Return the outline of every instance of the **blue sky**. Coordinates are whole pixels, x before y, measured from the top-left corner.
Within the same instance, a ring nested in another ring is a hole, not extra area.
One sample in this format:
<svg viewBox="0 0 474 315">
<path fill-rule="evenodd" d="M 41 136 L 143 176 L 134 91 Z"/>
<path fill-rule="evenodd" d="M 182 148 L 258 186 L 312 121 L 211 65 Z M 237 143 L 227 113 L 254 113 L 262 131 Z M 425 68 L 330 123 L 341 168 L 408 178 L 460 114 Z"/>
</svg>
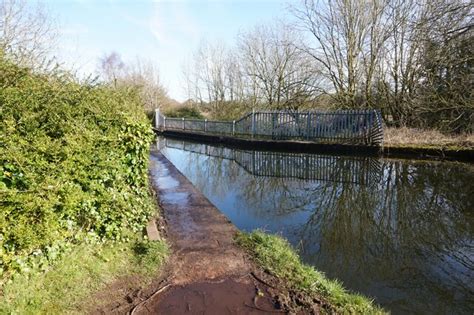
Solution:
<svg viewBox="0 0 474 315">
<path fill-rule="evenodd" d="M 68 67 L 73 67 L 83 74 L 94 73 L 100 57 L 113 51 L 119 53 L 125 61 L 133 61 L 137 56 L 152 61 L 159 67 L 162 80 L 171 97 L 183 101 L 186 95 L 183 89 L 182 66 L 202 40 L 225 42 L 231 45 L 239 31 L 248 29 L 257 24 L 269 22 L 285 17 L 288 0 L 166 0 L 158 1 L 130 0 L 47 0 L 46 5 L 57 19 L 60 26 L 60 37 L 57 55 Z"/>
</svg>

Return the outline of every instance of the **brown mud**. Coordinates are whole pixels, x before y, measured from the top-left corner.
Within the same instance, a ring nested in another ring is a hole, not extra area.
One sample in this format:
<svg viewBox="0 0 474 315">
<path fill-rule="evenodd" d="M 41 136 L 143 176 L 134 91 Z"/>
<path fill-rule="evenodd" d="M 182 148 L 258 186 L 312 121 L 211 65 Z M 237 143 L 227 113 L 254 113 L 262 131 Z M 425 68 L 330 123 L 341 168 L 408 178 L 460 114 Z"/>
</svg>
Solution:
<svg viewBox="0 0 474 315">
<path fill-rule="evenodd" d="M 132 313 L 136 314 L 167 314 L 171 315 L 188 314 L 255 314 L 278 313 L 285 313 L 285 310 L 278 310 L 268 288 L 260 284 L 256 284 L 250 276 L 236 279 L 232 278 L 227 278 L 219 282 L 197 282 L 184 285 L 174 286 L 155 298 L 145 301 L 141 306 L 139 310 Z"/>
</svg>

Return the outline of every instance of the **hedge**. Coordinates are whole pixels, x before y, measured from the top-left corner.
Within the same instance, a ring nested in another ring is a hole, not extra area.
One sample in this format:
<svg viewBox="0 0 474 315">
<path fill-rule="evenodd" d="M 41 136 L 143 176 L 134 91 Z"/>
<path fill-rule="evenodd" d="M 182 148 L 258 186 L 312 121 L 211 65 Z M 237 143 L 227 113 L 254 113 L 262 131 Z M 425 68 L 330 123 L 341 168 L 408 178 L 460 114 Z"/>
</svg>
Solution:
<svg viewBox="0 0 474 315">
<path fill-rule="evenodd" d="M 57 71 L 46 74 L 38 74 L 9 62 L 0 52 L 0 264 L 0 277 L 4 278 L 15 272 L 34 267 L 46 267 L 63 248 L 89 239 L 102 240 L 123 240 L 127 231 L 138 231 L 143 227 L 154 208 L 149 192 L 147 176 L 149 145 L 153 136 L 150 124 L 143 111 L 137 91 L 127 88 L 115 88 L 96 83 L 80 83 L 67 73 Z"/>
</svg>

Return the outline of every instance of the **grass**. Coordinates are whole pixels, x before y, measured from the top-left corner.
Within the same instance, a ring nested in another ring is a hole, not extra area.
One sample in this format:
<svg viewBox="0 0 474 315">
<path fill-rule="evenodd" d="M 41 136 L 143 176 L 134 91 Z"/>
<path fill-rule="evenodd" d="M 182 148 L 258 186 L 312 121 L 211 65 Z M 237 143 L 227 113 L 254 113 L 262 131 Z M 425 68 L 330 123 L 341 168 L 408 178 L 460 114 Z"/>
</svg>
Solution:
<svg viewBox="0 0 474 315">
<path fill-rule="evenodd" d="M 399 147 L 428 148 L 438 148 L 459 150 L 462 149 L 470 149 L 474 148 L 474 134 L 470 134 L 466 133 L 457 135 L 450 135 L 444 134 L 436 130 L 424 130 L 404 127 L 398 128 L 389 127 L 384 129 L 384 143 L 386 146 Z"/>
<path fill-rule="evenodd" d="M 292 248 L 288 242 L 279 236 L 271 235 L 259 231 L 255 231 L 251 233 L 240 233 L 235 241 L 249 252 L 257 263 L 271 274 L 284 281 L 287 285 L 289 290 L 291 290 L 320 299 L 329 305 L 329 309 L 325 309 L 330 313 L 345 314 L 386 314 L 383 310 L 375 305 L 372 301 L 361 295 L 348 292 L 339 282 L 327 279 L 325 275 L 311 267 L 302 263 L 298 255 Z"/>
<path fill-rule="evenodd" d="M 85 304 L 93 294 L 119 278 L 131 275 L 137 275 L 143 284 L 150 282 L 164 262 L 168 254 L 168 246 L 163 242 L 153 242 L 137 238 L 128 242 L 108 242 L 101 244 L 85 244 L 79 245 L 67 253 L 49 270 L 43 273 L 35 272 L 28 274 L 16 274 L 3 288 L 3 292 L 0 298 L 0 314 L 47 314 L 82 313 L 87 306 Z"/>
</svg>

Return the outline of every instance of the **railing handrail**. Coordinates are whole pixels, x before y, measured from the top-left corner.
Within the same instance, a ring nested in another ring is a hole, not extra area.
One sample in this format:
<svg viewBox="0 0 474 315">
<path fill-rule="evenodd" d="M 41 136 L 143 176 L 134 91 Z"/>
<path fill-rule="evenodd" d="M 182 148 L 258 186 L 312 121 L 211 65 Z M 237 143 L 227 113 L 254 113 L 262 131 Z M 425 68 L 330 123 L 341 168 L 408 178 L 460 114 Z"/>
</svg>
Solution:
<svg viewBox="0 0 474 315">
<path fill-rule="evenodd" d="M 303 110 L 305 111 L 297 110 L 261 110 L 255 111 L 255 114 L 262 113 L 274 113 L 278 114 L 282 113 L 295 114 L 320 113 L 318 114 L 364 114 L 373 111 L 378 111 L 378 109 L 374 109 L 373 108 L 369 109 L 347 109 L 333 110 L 317 109 Z M 244 115 L 243 118 L 247 117 L 252 115 L 252 112 L 251 112 Z"/>
<path fill-rule="evenodd" d="M 200 122 L 217 123 L 232 123 L 232 121 L 220 120 L 214 120 L 198 119 L 194 118 L 176 117 L 171 117 L 163 116 L 161 117 L 166 117 L 166 120 L 170 120 L 183 121 L 183 119 L 186 121 Z"/>
</svg>

